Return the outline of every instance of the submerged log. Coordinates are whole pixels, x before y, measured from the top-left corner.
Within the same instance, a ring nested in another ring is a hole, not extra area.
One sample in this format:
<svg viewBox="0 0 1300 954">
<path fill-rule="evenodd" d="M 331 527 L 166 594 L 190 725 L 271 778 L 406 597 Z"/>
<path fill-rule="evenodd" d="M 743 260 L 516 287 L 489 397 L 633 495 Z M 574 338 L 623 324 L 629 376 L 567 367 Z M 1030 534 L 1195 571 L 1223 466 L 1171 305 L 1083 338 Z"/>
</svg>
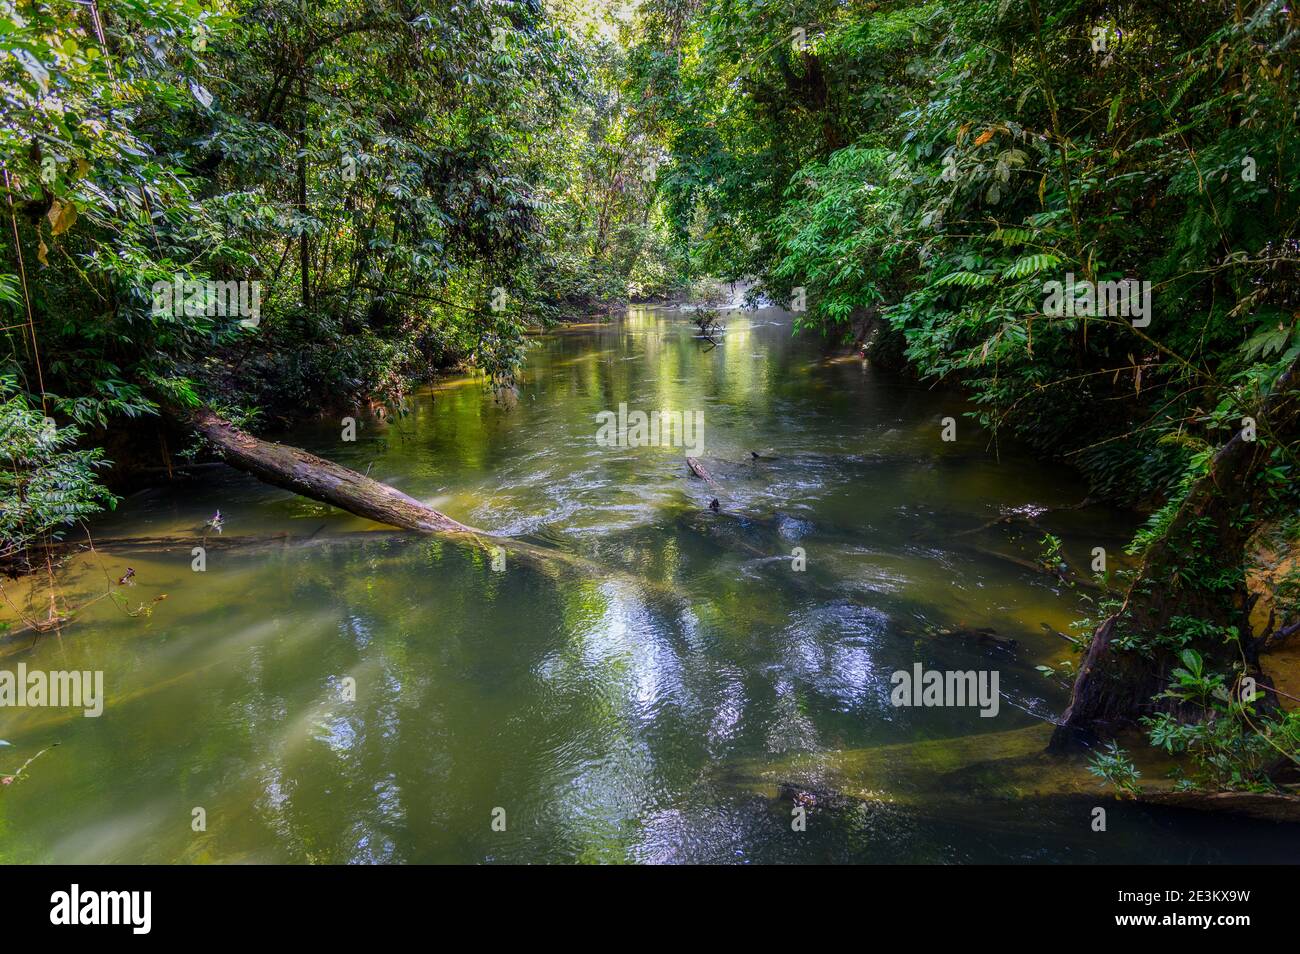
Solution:
<svg viewBox="0 0 1300 954">
<path fill-rule="evenodd" d="M 1040 824 L 1026 814 L 1027 805 L 1060 803 L 1062 810 L 1071 810 L 1072 800 L 1084 795 L 1094 803 L 1132 800 L 1154 806 L 1230 814 L 1273 822 L 1300 823 L 1300 795 L 1293 786 L 1276 793 L 1175 791 L 1169 775 L 1178 762 L 1162 750 L 1142 747 L 1135 737 L 1132 755 L 1142 775 L 1141 790 L 1132 796 L 1117 792 L 1089 770 L 1089 762 L 1079 753 L 1064 758 L 1043 751 L 1053 726 L 1045 724 L 993 733 L 883 745 L 869 748 L 739 760 L 726 766 L 721 779 L 741 789 L 810 808 L 835 810 L 846 806 L 903 806 L 922 814 L 959 820 L 978 818 L 980 827 L 995 828 Z"/>
<path fill-rule="evenodd" d="M 1019 644 L 1017 640 L 998 634 L 996 630 L 990 627 L 958 627 L 956 628 L 943 628 L 934 630 L 932 635 L 973 644 L 983 648 L 1009 653 L 1014 653 Z"/>
<path fill-rule="evenodd" d="M 96 539 L 92 543 L 77 541 L 67 541 L 58 545 L 63 554 L 68 555 L 96 551 L 108 553 L 131 551 L 166 553 L 177 550 L 189 551 L 193 547 L 201 545 L 208 550 L 252 552 L 336 545 L 352 545 L 359 542 L 391 541 L 411 538 L 409 532 L 396 530 L 369 530 L 320 533 L 319 530 L 305 536 L 286 531 L 268 534 L 236 534 L 217 536 L 186 535 L 182 534 L 147 537 L 113 537 Z"/>
<path fill-rule="evenodd" d="M 1059 758 L 1044 751 L 1054 726 L 1043 723 L 1023 728 L 940 739 L 929 739 L 856 749 L 803 753 L 738 760 L 727 765 L 722 778 L 738 787 L 772 796 L 788 791 L 830 792 L 859 800 L 914 804 L 940 797 L 985 804 L 994 800 L 1053 795 L 1099 795 L 1109 794 L 1083 757 Z M 1137 750 L 1134 754 L 1151 790 L 1166 790 L 1173 784 L 1162 777 L 1171 763 L 1157 750 Z"/>
<path fill-rule="evenodd" d="M 1003 561 L 1033 572 L 1050 576 L 1067 586 L 1075 586 L 1101 592 L 1106 589 L 1094 579 L 1076 571 L 1065 563 L 1054 566 L 1005 552 L 980 546 L 964 541 L 953 540 L 949 544 L 955 548 L 961 548 L 977 553 L 982 556 Z"/>
<path fill-rule="evenodd" d="M 1265 821 L 1275 822 L 1300 823 L 1300 795 L 1289 793 L 1268 793 L 1235 791 L 1213 792 L 1179 791 L 1145 792 L 1138 796 L 1139 801 L 1155 805 L 1221 813 L 1226 812 Z"/>
</svg>

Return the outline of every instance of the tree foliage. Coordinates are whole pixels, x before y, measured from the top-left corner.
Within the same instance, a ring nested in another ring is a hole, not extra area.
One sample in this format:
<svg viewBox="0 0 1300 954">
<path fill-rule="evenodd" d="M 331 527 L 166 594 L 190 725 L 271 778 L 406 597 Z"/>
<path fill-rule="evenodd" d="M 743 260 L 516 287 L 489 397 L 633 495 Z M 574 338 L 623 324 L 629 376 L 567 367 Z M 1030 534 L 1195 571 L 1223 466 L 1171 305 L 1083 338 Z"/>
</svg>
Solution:
<svg viewBox="0 0 1300 954">
<path fill-rule="evenodd" d="M 524 327 L 631 294 L 660 294 L 670 284 L 649 203 L 654 177 L 639 174 L 653 147 L 620 92 L 619 21 L 610 9 L 534 0 L 342 0 L 318 4 L 289 0 L 18 0 L 0 11 L 0 148 L 7 212 L 0 262 L 0 311 L 4 315 L 0 373 L 13 380 L 13 393 L 101 444 L 109 431 L 172 409 L 212 403 L 243 420 L 282 421 L 366 399 L 400 404 L 405 390 L 441 367 L 466 362 L 507 386 L 524 353 Z M 257 283 L 258 316 L 159 304 L 158 288 Z"/>
<path fill-rule="evenodd" d="M 1116 650 L 1140 655 L 1159 678 L 1169 678 L 1185 651 L 1242 675 L 1254 666 L 1257 646 L 1238 623 L 1247 604 L 1245 531 L 1295 512 L 1298 433 L 1272 394 L 1300 362 L 1300 137 L 1296 136 L 1299 26 L 1294 9 L 1278 1 L 903 0 L 841 3 L 824 0 L 657 0 L 645 22 L 633 85 L 654 104 L 673 158 L 662 190 L 673 233 L 702 266 L 732 277 L 754 276 L 773 300 L 806 299 L 800 324 L 899 358 L 919 376 L 963 387 L 976 401 L 974 416 L 996 439 L 1007 433 L 1081 469 L 1100 496 L 1155 509 L 1133 552 L 1157 563 L 1127 603 L 1162 607 L 1137 614 L 1149 624 L 1121 633 Z M 1208 495 L 1202 477 L 1217 449 L 1245 433 L 1260 449 L 1241 496 Z M 1143 315 L 1093 305 L 1107 284 L 1124 282 L 1151 293 Z M 1085 289 L 1080 309 L 1051 298 L 1053 282 Z M 1234 508 L 1211 519 L 1185 512 L 1193 487 L 1195 508 Z"/>
</svg>

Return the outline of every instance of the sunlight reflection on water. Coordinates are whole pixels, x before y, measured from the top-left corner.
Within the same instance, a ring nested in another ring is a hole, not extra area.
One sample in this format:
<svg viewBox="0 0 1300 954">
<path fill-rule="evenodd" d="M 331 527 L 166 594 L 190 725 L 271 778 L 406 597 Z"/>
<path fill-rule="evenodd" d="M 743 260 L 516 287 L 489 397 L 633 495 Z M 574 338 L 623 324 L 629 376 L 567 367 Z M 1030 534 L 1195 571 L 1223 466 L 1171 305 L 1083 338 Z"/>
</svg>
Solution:
<svg viewBox="0 0 1300 954">
<path fill-rule="evenodd" d="M 1033 669 L 1062 659 L 1062 643 L 1040 624 L 1065 631 L 1080 605 L 1050 579 L 966 546 L 959 536 L 1005 509 L 1077 503 L 1084 489 L 1053 467 L 1003 445 L 999 459 L 971 425 L 955 445 L 937 442 L 939 417 L 965 409 L 955 398 L 849 360 L 826 360 L 818 343 L 791 336 L 789 317 L 775 310 L 727 316 L 724 344 L 705 352 L 682 312 L 635 308 L 625 320 L 538 337 L 514 407 L 501 407 L 479 383 L 448 381 L 413 400 L 410 414 L 389 423 L 365 421 L 356 444 L 340 443 L 334 426 L 305 427 L 283 438 L 382 478 L 470 523 L 567 548 L 597 563 L 603 579 L 552 575 L 513 564 L 496 574 L 482 551 L 393 533 L 223 470 L 133 498 L 95 529 L 100 538 L 192 534 L 218 508 L 227 528 L 203 575 L 189 571 L 189 546 L 130 552 L 136 585 L 124 590 L 131 607 L 167 594 L 149 616 L 127 616 L 108 599 L 91 605 L 61 639 L 5 649 L 2 663 L 104 669 L 109 700 L 104 719 L 88 721 L 49 709 L 0 713 L 5 762 L 60 743 L 3 795 L 3 861 L 1060 861 L 1267 858 L 1296 846 L 1249 825 L 1118 808 L 1127 835 L 1101 849 L 1074 817 L 1080 797 L 960 801 L 975 780 L 958 772 L 966 755 L 905 747 L 989 733 L 988 758 L 1064 706 L 1064 691 Z M 619 405 L 706 413 L 706 462 L 718 487 L 687 475 L 682 448 L 600 448 L 594 415 Z M 999 668 L 1006 704 L 992 727 L 971 710 L 893 708 L 888 674 L 918 661 L 937 668 Z M 111 550 L 69 574 L 66 596 L 91 596 L 122 573 L 129 557 Z M 780 786 L 795 779 L 823 802 L 807 832 L 795 834 Z M 935 632 L 987 626 L 1019 642 L 1014 655 L 990 656 L 986 648 Z M 1083 540 L 1065 534 L 1066 550 L 1123 539 L 1130 527 L 1099 515 Z M 1032 559 L 1036 537 L 989 539 Z M 191 830 L 192 807 L 207 809 L 207 832 Z M 506 810 L 505 832 L 489 827 L 495 807 Z M 805 550 L 806 570 L 792 571 L 793 548 Z M 282 532 L 285 542 L 238 543 Z"/>
</svg>

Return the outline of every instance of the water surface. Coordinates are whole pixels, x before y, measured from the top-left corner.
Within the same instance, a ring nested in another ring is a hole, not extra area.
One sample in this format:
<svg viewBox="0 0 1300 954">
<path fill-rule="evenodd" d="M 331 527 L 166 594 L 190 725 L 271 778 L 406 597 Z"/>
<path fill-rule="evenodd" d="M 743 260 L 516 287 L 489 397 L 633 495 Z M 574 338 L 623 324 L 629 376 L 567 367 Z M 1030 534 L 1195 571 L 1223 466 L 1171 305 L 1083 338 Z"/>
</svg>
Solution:
<svg viewBox="0 0 1300 954">
<path fill-rule="evenodd" d="M 514 562 L 495 572 L 490 551 L 385 529 L 222 468 L 132 498 L 93 530 L 97 539 L 176 537 L 172 546 L 116 547 L 73 562 L 58 589 L 69 606 L 106 592 L 60 634 L 0 641 L 0 667 L 103 670 L 108 700 L 101 719 L 59 709 L 0 709 L 0 772 L 57 743 L 0 795 L 0 860 L 55 862 L 1034 862 L 1295 860 L 1298 837 L 1273 827 L 1113 802 L 1074 765 L 1039 758 L 1039 740 L 1066 703 L 1065 689 L 1036 670 L 1071 656 L 1059 635 L 1087 607 L 1059 581 L 989 551 L 1033 561 L 1041 532 L 1025 524 L 970 533 L 1006 510 L 1027 513 L 1078 503 L 1087 492 L 1069 473 L 977 430 L 959 399 L 792 335 L 789 316 L 773 309 L 730 315 L 721 347 L 699 341 L 686 314 L 636 307 L 625 318 L 539 336 L 513 401 L 503 401 L 469 377 L 411 397 L 407 414 L 388 422 L 362 417 L 356 442 L 343 442 L 338 420 L 303 427 L 283 438 L 368 473 L 472 525 L 585 557 L 597 573 Z M 599 447 L 596 414 L 620 405 L 704 414 L 703 461 L 718 487 L 688 476 L 682 447 Z M 919 662 L 927 668 L 998 670 L 1002 695 L 995 719 L 970 708 L 894 708 L 889 675 Z M 1101 545 L 1118 558 L 1132 519 L 1091 507 L 1043 516 L 1078 567 Z M 202 573 L 192 572 L 190 550 L 217 509 L 225 520 Z M 982 626 L 1018 643 L 1010 652 L 941 632 Z M 1091 831 L 1091 806 L 1108 805 L 1108 832 Z M 941 441 L 942 418 L 957 418 L 957 441 Z M 792 810 L 807 807 L 807 831 L 791 830 Z M 205 810 L 206 830 L 194 831 L 194 808 Z M 115 584 L 130 565 L 134 586 Z"/>
</svg>

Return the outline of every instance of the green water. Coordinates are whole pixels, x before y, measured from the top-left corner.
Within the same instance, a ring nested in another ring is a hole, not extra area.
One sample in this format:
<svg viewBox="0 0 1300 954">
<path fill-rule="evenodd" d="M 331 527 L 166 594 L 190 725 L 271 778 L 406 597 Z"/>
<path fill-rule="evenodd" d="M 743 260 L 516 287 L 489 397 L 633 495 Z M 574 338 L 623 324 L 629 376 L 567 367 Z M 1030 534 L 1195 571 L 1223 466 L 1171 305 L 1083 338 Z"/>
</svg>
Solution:
<svg viewBox="0 0 1300 954">
<path fill-rule="evenodd" d="M 55 744 L 0 794 L 0 858 L 8 862 L 351 862 L 1190 861 L 1295 859 L 1298 837 L 1282 828 L 1111 802 L 1077 766 L 1021 753 L 1015 763 L 970 764 L 1015 755 L 1013 740 L 1036 740 L 1065 705 L 1066 690 L 1034 669 L 1070 656 L 1061 637 L 1082 601 L 1054 580 L 980 550 L 1035 557 L 1038 533 L 1025 528 L 962 535 L 1007 509 L 1074 505 L 1086 490 L 1059 468 L 977 432 L 959 398 L 823 352 L 818 342 L 792 337 L 789 317 L 774 309 L 728 316 L 725 343 L 710 350 L 679 311 L 636 309 L 608 325 L 574 327 L 537 339 L 514 402 L 503 403 L 470 378 L 411 397 L 409 413 L 390 424 L 362 417 L 356 442 L 341 442 L 339 421 L 325 421 L 282 437 L 384 480 L 472 525 L 585 557 L 595 571 L 508 561 L 494 571 L 490 551 L 390 531 L 221 468 L 132 498 L 93 530 L 98 539 L 179 536 L 177 545 L 106 549 L 72 562 L 59 582 L 61 606 L 90 602 L 61 634 L 0 640 L 0 668 L 103 670 L 107 700 L 102 718 L 56 708 L 0 708 L 0 772 Z M 718 488 L 688 475 L 681 447 L 599 447 L 595 414 L 627 407 L 703 412 L 703 461 Z M 1001 708 L 993 719 L 972 708 L 894 708 L 889 675 L 919 662 L 928 668 L 998 670 Z M 1118 556 L 1132 518 L 1091 507 L 1042 517 L 1080 567 L 1097 545 Z M 936 633 L 935 629 L 986 626 L 1019 643 L 1012 653 Z M 225 521 L 202 573 L 192 571 L 190 547 L 218 508 Z M 793 805 L 813 792 L 806 831 L 792 831 Z M 1108 805 L 1108 831 L 1091 831 L 1091 806 Z M 945 416 L 958 418 L 957 441 L 939 439 Z M 130 565 L 134 586 L 115 584 Z"/>
</svg>

